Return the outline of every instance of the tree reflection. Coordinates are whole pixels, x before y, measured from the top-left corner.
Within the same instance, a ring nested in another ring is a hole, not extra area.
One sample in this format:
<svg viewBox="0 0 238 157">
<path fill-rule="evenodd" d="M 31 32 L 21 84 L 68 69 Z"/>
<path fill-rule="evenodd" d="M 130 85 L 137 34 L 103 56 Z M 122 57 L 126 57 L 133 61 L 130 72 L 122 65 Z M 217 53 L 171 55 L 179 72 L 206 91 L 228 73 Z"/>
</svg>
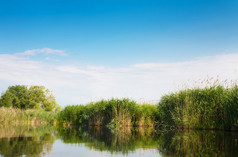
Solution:
<svg viewBox="0 0 238 157">
<path fill-rule="evenodd" d="M 52 147 L 57 137 L 60 137 L 63 142 L 72 144 L 81 147 L 87 147 L 93 150 L 110 152 L 112 154 L 130 155 L 130 153 L 138 149 L 151 149 L 158 150 L 159 155 L 166 157 L 171 157 L 202 156 L 238 156 L 238 133 L 234 132 L 212 131 L 196 131 L 192 130 L 188 131 L 183 131 L 171 132 L 159 130 L 155 130 L 151 128 L 127 128 L 116 130 L 110 130 L 106 128 L 93 127 L 91 128 L 79 128 L 75 129 L 71 128 L 58 128 L 56 133 L 54 126 L 43 126 L 36 128 L 28 126 L 24 127 L 10 127 L 0 128 L 0 156 L 7 157 L 13 157 L 32 156 L 39 157 L 48 154 L 52 151 Z"/>
<path fill-rule="evenodd" d="M 52 149 L 53 144 L 55 140 L 55 137 L 53 133 L 54 129 L 52 126 L 43 127 L 37 128 L 26 126 L 28 127 L 8 127 L 0 128 L 0 133 L 4 132 L 5 133 L 1 134 L 0 143 L 0 154 L 5 157 L 13 157 L 32 156 L 38 157 L 48 154 Z"/>
</svg>

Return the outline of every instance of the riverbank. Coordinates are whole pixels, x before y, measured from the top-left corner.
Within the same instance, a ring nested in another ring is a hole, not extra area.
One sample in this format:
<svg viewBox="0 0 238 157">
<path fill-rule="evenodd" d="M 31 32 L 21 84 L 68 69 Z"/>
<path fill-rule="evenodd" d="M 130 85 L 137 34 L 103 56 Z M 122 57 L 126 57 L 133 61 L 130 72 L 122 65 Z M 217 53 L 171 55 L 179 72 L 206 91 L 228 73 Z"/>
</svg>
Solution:
<svg viewBox="0 0 238 157">
<path fill-rule="evenodd" d="M 190 129 L 213 130 L 217 130 L 238 131 L 238 87 L 236 83 L 229 83 L 225 82 L 223 85 L 214 83 L 209 83 L 202 88 L 198 87 L 184 89 L 176 92 L 164 95 L 160 100 L 157 105 L 143 104 L 139 104 L 132 100 L 128 99 L 120 99 L 102 100 L 97 102 L 93 102 L 85 105 L 73 105 L 65 107 L 58 115 L 58 123 L 67 126 L 81 126 L 85 125 L 90 126 L 106 126 L 112 129 L 116 128 L 131 127 L 156 127 L 158 129 Z"/>
<path fill-rule="evenodd" d="M 171 93 L 164 95 L 160 100 L 157 105 L 145 104 L 139 104 L 132 100 L 124 98 L 125 99 L 117 99 L 103 100 L 89 103 L 85 105 L 69 105 L 59 112 L 56 109 L 48 111 L 43 107 L 35 109 L 6 107 L 0 107 L 0 125 L 29 125 L 58 124 L 62 126 L 91 126 L 102 127 L 106 126 L 111 129 L 120 129 L 128 127 L 149 127 L 157 129 L 165 129 L 169 130 L 180 129 L 191 129 L 214 130 L 219 130 L 238 131 L 238 87 L 236 82 L 230 83 L 224 82 L 223 84 L 217 83 L 209 83 L 205 85 L 201 85 L 197 87 L 187 88 Z M 17 88 L 22 88 L 25 86 L 14 86 L 8 89 Z M 1 99 L 2 104 L 8 100 L 2 97 Z M 19 93 L 19 100 L 23 99 Z M 12 106 L 7 103 L 5 106 Z"/>
</svg>

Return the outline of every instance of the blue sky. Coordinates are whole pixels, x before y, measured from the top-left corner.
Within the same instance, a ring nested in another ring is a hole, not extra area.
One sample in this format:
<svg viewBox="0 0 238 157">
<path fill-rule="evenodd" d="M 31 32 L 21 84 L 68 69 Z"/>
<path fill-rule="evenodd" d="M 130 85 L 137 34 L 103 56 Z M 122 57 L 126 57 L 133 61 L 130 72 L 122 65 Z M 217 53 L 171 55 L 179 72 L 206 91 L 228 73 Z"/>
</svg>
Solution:
<svg viewBox="0 0 238 157">
<path fill-rule="evenodd" d="M 95 81 L 98 80 L 97 75 L 90 73 L 97 80 L 80 75 L 88 75 L 90 70 L 93 70 L 101 75 L 110 71 L 119 71 L 103 79 L 112 84 L 114 75 L 119 75 L 129 80 L 124 73 L 129 70 L 131 73 L 135 73 L 134 77 L 140 72 L 142 77 L 142 71 L 132 70 L 131 67 L 137 67 L 143 65 L 155 67 L 162 64 L 170 66 L 179 63 L 197 62 L 204 58 L 208 57 L 216 63 L 215 59 L 220 56 L 231 56 L 230 54 L 236 55 L 238 51 L 238 0 L 232 0 L 144 0 L 103 0 L 99 1 L 87 0 L 68 1 L 58 0 L 0 0 L 0 51 L 2 62 L 2 68 L 13 67 L 8 65 L 3 65 L 5 58 L 9 62 L 18 63 L 37 64 L 38 67 L 46 66 L 41 73 L 46 79 L 45 72 L 50 69 L 67 69 L 75 74 L 69 76 L 68 80 L 73 79 L 88 85 L 93 89 Z M 151 94 L 148 86 L 143 87 L 146 92 L 138 95 L 132 91 L 128 93 L 122 89 L 118 89 L 120 92 L 108 90 L 104 95 L 100 95 L 102 88 L 106 86 L 102 81 L 98 88 L 98 93 L 94 94 L 85 86 L 84 98 L 70 102 L 66 99 L 61 98 L 62 104 L 87 102 L 94 99 L 92 97 L 128 96 L 137 99 L 141 98 L 143 94 L 148 93 L 148 99 L 158 99 L 163 92 L 167 92 L 169 88 L 159 91 L 151 90 L 158 93 L 158 96 Z M 59 95 L 64 95 L 57 85 L 53 85 L 49 81 L 41 82 L 34 78 L 30 78 L 26 73 L 10 69 L 5 74 L 1 70 L 2 75 L 9 75 L 9 78 L 0 78 L 0 83 L 5 89 L 7 85 L 23 83 L 24 84 L 42 84 L 50 87 Z M 159 78 L 161 73 L 152 70 L 154 75 L 146 74 L 152 78 L 141 78 L 141 83 L 151 80 L 155 76 Z M 29 81 L 23 81 L 13 80 L 17 71 Z M 75 92 L 82 86 L 79 84 L 73 88 L 61 89 L 78 94 L 83 94 Z M 204 76 L 208 74 L 215 75 L 224 73 L 222 70 L 215 73 L 199 69 Z M 191 75 L 180 80 L 186 81 L 198 75 Z M 172 80 L 166 83 L 170 88 L 175 80 Z M 235 63 L 231 65 L 233 73 L 237 66 Z M 164 86 L 154 85 L 155 88 L 165 88 Z M 217 70 L 215 65 L 211 65 L 213 68 L 213 72 Z M 131 89 L 135 87 L 128 84 L 126 86 Z M 225 62 L 222 67 L 226 66 L 229 62 Z M 83 73 L 79 69 L 83 69 Z M 121 84 L 116 81 L 119 86 Z"/>
<path fill-rule="evenodd" d="M 8 1 L 2 0 L 0 3 L 0 16 L 1 20 L 0 25 L 0 53 L 11 53 L 22 52 L 26 50 L 48 47 L 56 49 L 62 49 L 66 51 L 75 58 L 86 63 L 106 64 L 113 65 L 130 64 L 139 62 L 162 61 L 174 61 L 190 59 L 195 57 L 220 53 L 227 53 L 237 51 L 238 33 L 238 2 L 233 0 L 214 1 L 212 0 L 191 0 L 187 1 L 159 0 L 154 1 L 142 0 L 131 0 L 85 1 L 76 1 L 44 0 L 32 1 L 22 0 Z"/>
</svg>

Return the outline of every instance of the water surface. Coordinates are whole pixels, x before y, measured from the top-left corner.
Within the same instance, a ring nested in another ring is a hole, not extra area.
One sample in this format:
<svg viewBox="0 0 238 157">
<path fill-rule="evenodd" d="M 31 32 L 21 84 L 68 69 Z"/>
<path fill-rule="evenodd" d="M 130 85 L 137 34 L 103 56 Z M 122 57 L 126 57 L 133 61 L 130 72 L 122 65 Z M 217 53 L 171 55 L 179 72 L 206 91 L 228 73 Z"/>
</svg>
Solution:
<svg viewBox="0 0 238 157">
<path fill-rule="evenodd" d="M 0 157 L 20 157 L 24 156 L 45 157 L 85 156 L 89 157 L 91 156 L 95 157 L 106 156 L 116 156 L 120 157 L 127 156 L 141 156 L 156 157 L 160 156 L 164 157 L 169 156 L 229 156 L 238 156 L 238 133 L 234 132 L 212 131 L 188 131 L 184 132 L 178 131 L 177 132 L 173 131 L 156 131 L 150 128 L 142 129 L 143 128 L 131 129 L 130 128 L 111 131 L 105 128 L 82 128 L 72 129 L 56 128 L 52 126 L 42 126 L 38 127 L 30 126 L 10 126 L 6 127 L 0 127 Z"/>
</svg>

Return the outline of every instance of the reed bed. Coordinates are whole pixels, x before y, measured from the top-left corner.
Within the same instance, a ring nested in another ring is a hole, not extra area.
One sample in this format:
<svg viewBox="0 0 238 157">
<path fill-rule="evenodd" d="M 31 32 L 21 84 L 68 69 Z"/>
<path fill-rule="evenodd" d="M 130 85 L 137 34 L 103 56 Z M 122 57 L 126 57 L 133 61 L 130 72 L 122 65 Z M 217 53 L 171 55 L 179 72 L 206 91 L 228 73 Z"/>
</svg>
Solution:
<svg viewBox="0 0 238 157">
<path fill-rule="evenodd" d="M 58 120 L 60 124 L 69 125 L 78 125 L 101 126 L 107 126 L 110 128 L 119 128 L 127 126 L 127 127 L 131 126 L 148 127 L 154 126 L 157 116 L 156 117 L 157 111 L 156 105 L 143 104 L 139 105 L 134 101 L 127 99 L 113 99 L 109 100 L 103 100 L 96 102 L 92 102 L 86 105 L 73 105 L 65 107 L 58 115 Z"/>
<path fill-rule="evenodd" d="M 226 80 L 222 82 L 218 79 L 210 78 L 205 80 L 201 80 L 194 82 L 192 88 L 187 85 L 184 86 L 182 90 L 167 94 L 162 97 L 157 105 L 143 104 L 139 104 L 129 99 L 119 99 L 103 100 L 96 102 L 92 102 L 86 105 L 74 105 L 68 106 L 58 114 L 58 123 L 65 125 L 73 125 L 80 126 L 84 125 L 91 126 L 108 126 L 109 128 L 136 127 L 151 127 L 171 129 L 203 129 L 226 130 L 238 130 L 238 86 L 236 81 L 231 81 L 229 82 Z"/>
<path fill-rule="evenodd" d="M 29 109 L 25 110 L 16 108 L 9 107 L 11 108 L 1 107 L 0 108 L 0 125 L 7 125 L 11 124 L 12 125 L 24 125 L 28 124 L 33 125 L 38 125 L 50 123 L 51 124 L 55 123 L 56 117 L 56 113 L 52 112 L 47 112 L 43 110 L 37 109 Z"/>
<path fill-rule="evenodd" d="M 217 80 L 208 79 L 200 82 L 200 86 L 198 86 L 191 88 L 186 88 L 182 90 L 172 93 L 163 96 L 158 104 L 158 112 L 160 119 L 160 125 L 166 127 L 170 126 L 174 126 L 174 128 L 182 128 L 205 129 L 232 130 L 238 130 L 238 86 L 236 81 L 227 82 L 229 81 L 220 82 Z"/>
</svg>

